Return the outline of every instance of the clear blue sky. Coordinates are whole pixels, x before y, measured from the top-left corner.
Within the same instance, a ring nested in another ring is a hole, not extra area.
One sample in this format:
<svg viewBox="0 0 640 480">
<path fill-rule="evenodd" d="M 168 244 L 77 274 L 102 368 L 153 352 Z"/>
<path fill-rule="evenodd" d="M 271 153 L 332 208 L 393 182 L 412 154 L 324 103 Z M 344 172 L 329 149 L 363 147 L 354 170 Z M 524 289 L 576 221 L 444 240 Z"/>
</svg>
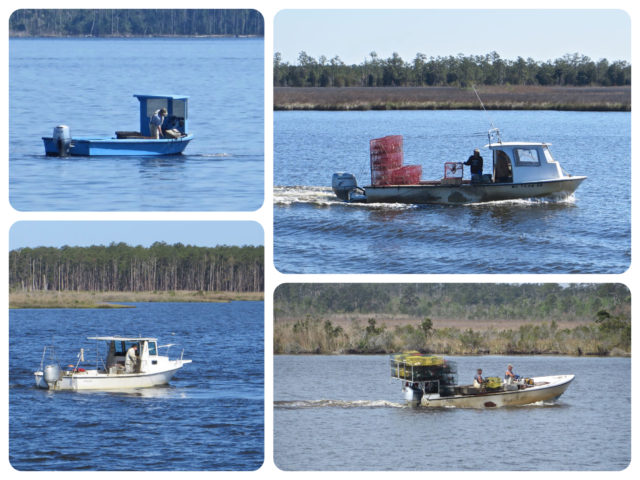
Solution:
<svg viewBox="0 0 640 480">
<path fill-rule="evenodd" d="M 274 22 L 274 50 L 281 53 L 284 61 L 296 63 L 299 52 L 304 51 L 317 60 L 323 54 L 329 59 L 337 55 L 347 64 L 360 64 L 374 50 L 380 58 L 387 59 L 396 51 L 405 61 L 412 61 L 418 52 L 430 56 L 482 55 L 495 51 L 504 59 L 531 58 L 538 61 L 554 60 L 566 54 L 580 53 L 596 61 L 600 59 L 631 61 L 631 25 L 629 15 L 622 10 L 283 10 L 276 15 Z"/>
<path fill-rule="evenodd" d="M 169 244 L 180 243 L 204 247 L 222 245 L 264 245 L 264 234 L 261 226 L 257 222 L 207 221 L 187 221 L 183 222 L 169 221 L 22 221 L 14 223 L 10 231 L 10 249 L 44 246 L 60 247 L 64 245 L 75 246 L 107 245 L 113 242 L 124 242 L 130 245 L 149 246 L 158 240 Z"/>
</svg>

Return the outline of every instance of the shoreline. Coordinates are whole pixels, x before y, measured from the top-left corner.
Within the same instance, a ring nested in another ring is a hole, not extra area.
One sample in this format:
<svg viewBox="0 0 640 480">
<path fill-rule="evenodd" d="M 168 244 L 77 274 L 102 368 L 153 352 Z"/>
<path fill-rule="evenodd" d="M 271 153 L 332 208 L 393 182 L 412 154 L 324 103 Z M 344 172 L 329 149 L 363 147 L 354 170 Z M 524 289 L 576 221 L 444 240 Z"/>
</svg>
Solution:
<svg viewBox="0 0 640 480">
<path fill-rule="evenodd" d="M 233 301 L 264 301 L 264 292 L 208 292 L 198 291 L 134 292 L 46 291 L 14 291 L 9 293 L 9 309 L 47 309 L 64 308 L 87 309 L 122 308 L 136 308 L 132 305 L 123 305 L 122 303 L 225 303 Z"/>
<path fill-rule="evenodd" d="M 573 357 L 578 358 L 582 357 L 597 358 L 632 358 L 631 353 L 625 352 L 621 352 L 614 354 L 605 355 L 596 353 L 583 353 L 583 355 L 563 353 L 533 353 L 529 352 L 519 353 L 480 353 L 476 354 L 458 353 L 445 353 L 429 352 L 424 354 L 447 357 L 482 357 L 487 356 L 510 357 L 535 356 L 564 357 Z M 393 355 L 390 353 L 349 353 L 345 352 L 339 353 L 277 353 L 273 352 L 273 356 L 364 356 L 388 356 Z"/>
<path fill-rule="evenodd" d="M 483 108 L 472 89 L 449 87 L 274 87 L 274 111 L 293 111 L 297 110 L 336 111 L 398 110 L 482 110 Z M 529 86 L 485 86 L 477 89 L 486 110 L 543 110 L 609 112 L 631 112 L 631 87 L 551 87 Z"/>
<path fill-rule="evenodd" d="M 113 35 L 58 35 L 54 34 L 46 35 L 23 35 L 15 32 L 9 34 L 9 39 L 15 38 L 26 39 L 140 39 L 163 38 L 195 39 L 200 38 L 264 38 L 264 35 L 252 34 L 223 34 L 197 35 L 172 35 L 168 34 L 140 35 L 125 35 L 121 34 Z"/>
</svg>

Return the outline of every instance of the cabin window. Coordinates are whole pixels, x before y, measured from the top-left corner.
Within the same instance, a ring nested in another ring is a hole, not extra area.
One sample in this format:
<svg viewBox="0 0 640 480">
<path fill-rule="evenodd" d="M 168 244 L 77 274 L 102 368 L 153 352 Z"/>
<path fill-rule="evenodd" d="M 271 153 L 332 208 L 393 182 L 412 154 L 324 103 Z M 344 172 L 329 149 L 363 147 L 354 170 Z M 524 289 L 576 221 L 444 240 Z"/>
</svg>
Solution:
<svg viewBox="0 0 640 480">
<path fill-rule="evenodd" d="M 187 104 L 186 100 L 173 100 L 173 110 L 172 114 L 177 117 L 185 119 L 187 118 Z"/>
<path fill-rule="evenodd" d="M 147 111 L 146 115 L 150 118 L 153 116 L 154 112 L 162 108 L 168 109 L 168 100 L 165 98 L 148 98 L 147 101 Z"/>
<path fill-rule="evenodd" d="M 114 344 L 115 355 L 119 356 L 123 356 L 126 354 L 125 343 L 121 341 L 115 341 Z"/>
<path fill-rule="evenodd" d="M 157 353 L 156 342 L 148 342 L 149 355 L 157 355 Z"/>
<path fill-rule="evenodd" d="M 540 166 L 540 160 L 537 149 L 521 148 L 514 149 L 516 161 L 517 166 Z"/>
</svg>

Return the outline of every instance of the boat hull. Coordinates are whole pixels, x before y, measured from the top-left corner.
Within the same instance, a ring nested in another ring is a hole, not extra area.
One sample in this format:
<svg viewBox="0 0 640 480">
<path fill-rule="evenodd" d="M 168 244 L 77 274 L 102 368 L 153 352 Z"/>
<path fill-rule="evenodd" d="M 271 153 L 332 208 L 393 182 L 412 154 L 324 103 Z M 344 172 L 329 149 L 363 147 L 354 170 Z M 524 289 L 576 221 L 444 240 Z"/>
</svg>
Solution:
<svg viewBox="0 0 640 480">
<path fill-rule="evenodd" d="M 367 203 L 439 204 L 460 204 L 547 197 L 564 197 L 572 194 L 586 177 L 567 177 L 562 179 L 536 182 L 520 183 L 465 184 L 456 186 L 448 185 L 427 185 L 423 184 L 395 186 L 372 186 L 364 187 L 363 201 Z"/>
<path fill-rule="evenodd" d="M 43 376 L 43 372 L 39 371 L 34 373 L 36 385 L 39 388 L 53 390 L 113 390 L 147 388 L 167 384 L 175 374 L 182 366 L 182 364 L 176 364 L 175 368 L 165 370 L 161 372 L 125 374 L 110 374 L 98 372 L 97 370 L 91 370 L 65 375 L 54 383 L 48 385 Z"/>
<path fill-rule="evenodd" d="M 193 138 L 192 134 L 175 139 L 131 138 L 127 139 L 109 138 L 98 138 L 80 137 L 72 139 L 68 154 L 72 156 L 152 156 L 181 154 Z M 60 156 L 58 145 L 55 139 L 51 137 L 43 137 L 46 156 Z"/>
<path fill-rule="evenodd" d="M 449 397 L 436 397 L 428 394 L 423 396 L 420 403 L 420 407 L 446 407 L 469 408 L 490 408 L 526 405 L 539 402 L 547 402 L 555 400 L 563 394 L 574 379 L 574 375 L 560 375 L 556 376 L 533 377 L 534 386 L 526 389 L 509 391 L 492 392 L 470 395 L 457 395 Z"/>
</svg>

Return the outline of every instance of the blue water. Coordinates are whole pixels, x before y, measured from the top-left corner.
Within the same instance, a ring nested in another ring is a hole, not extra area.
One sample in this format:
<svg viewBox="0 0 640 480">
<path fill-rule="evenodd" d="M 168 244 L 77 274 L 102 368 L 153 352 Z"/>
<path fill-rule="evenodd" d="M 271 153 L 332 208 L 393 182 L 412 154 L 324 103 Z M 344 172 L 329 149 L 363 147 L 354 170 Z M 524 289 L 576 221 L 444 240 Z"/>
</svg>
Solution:
<svg viewBox="0 0 640 480">
<path fill-rule="evenodd" d="M 9 432 L 9 460 L 15 469 L 24 470 L 255 470 L 262 465 L 264 454 L 264 302 L 233 302 L 229 303 L 165 303 L 135 304 L 135 309 L 89 310 L 14 310 L 10 311 Z M 137 335 L 157 337 L 159 345 L 177 343 L 169 351 L 171 357 L 179 356 L 184 348 L 184 357 L 194 360 L 179 371 L 168 386 L 123 393 L 113 392 L 51 392 L 35 388 L 33 373 L 40 365 L 43 346 L 55 344 L 58 358 L 63 365 L 75 362 L 80 348 L 85 348 L 85 365 L 95 366 L 96 343 L 84 338 L 94 335 Z"/>
<path fill-rule="evenodd" d="M 622 273 L 629 267 L 631 258 L 630 185 L 631 164 L 630 113 L 527 111 L 465 111 L 368 111 L 364 112 L 274 112 L 274 259 L 276 268 L 285 273 Z M 561 201 L 539 201 L 527 200 L 458 206 L 346 205 L 336 199 L 330 190 L 332 172 L 344 171 L 354 173 L 360 185 L 367 185 L 370 180 L 368 151 L 370 139 L 393 134 L 403 134 L 405 164 L 422 164 L 424 180 L 442 178 L 444 161 L 465 161 L 477 146 L 487 161 L 490 157 L 484 148 L 489 119 L 500 128 L 504 141 L 542 141 L 552 143 L 551 152 L 568 173 L 588 176 L 572 197 Z"/>
<path fill-rule="evenodd" d="M 537 470 L 623 470 L 631 461 L 631 360 L 627 358 L 593 358 L 526 356 L 456 357 L 459 384 L 469 384 L 477 368 L 482 368 L 487 376 L 502 376 L 508 363 L 513 363 L 516 373 L 526 376 L 574 374 L 575 378 L 564 394 L 555 402 L 518 407 L 489 409 L 416 409 L 405 406 L 400 383 L 389 379 L 388 357 L 384 356 L 276 356 L 274 364 L 274 459 L 277 466 L 285 470 Z"/>
<path fill-rule="evenodd" d="M 10 202 L 15 209 L 26 211 L 153 211 L 256 210 L 262 205 L 264 197 L 264 44 L 263 39 L 241 38 L 225 39 L 11 39 L 9 44 L 10 130 L 9 152 Z M 67 124 L 74 136 L 112 136 L 116 130 L 139 130 L 139 104 L 133 94 L 183 94 L 189 96 L 189 129 L 195 136 L 181 157 L 77 157 L 62 159 L 45 156 L 41 137 L 50 136 L 56 125 Z"/>
</svg>

